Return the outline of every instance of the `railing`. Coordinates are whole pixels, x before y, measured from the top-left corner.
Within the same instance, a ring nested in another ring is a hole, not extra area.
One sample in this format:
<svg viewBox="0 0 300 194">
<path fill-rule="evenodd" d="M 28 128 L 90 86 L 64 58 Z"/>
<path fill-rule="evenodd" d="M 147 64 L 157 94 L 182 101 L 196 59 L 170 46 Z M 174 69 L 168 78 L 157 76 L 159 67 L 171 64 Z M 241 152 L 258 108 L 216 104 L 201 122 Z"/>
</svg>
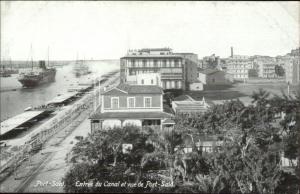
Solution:
<svg viewBox="0 0 300 194">
<path fill-rule="evenodd" d="M 182 74 L 178 75 L 174 74 L 162 74 L 161 77 L 161 79 L 178 79 L 182 80 L 183 78 Z"/>
</svg>

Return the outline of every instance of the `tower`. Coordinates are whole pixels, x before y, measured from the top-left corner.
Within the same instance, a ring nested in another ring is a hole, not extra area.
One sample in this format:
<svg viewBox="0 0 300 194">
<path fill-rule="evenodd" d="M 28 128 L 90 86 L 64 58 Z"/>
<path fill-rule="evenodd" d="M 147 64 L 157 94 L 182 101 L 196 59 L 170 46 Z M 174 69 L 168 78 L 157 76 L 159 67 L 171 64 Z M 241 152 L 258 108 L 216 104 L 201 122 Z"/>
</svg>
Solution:
<svg viewBox="0 0 300 194">
<path fill-rule="evenodd" d="M 233 57 L 233 47 L 231 47 L 231 57 Z"/>
</svg>

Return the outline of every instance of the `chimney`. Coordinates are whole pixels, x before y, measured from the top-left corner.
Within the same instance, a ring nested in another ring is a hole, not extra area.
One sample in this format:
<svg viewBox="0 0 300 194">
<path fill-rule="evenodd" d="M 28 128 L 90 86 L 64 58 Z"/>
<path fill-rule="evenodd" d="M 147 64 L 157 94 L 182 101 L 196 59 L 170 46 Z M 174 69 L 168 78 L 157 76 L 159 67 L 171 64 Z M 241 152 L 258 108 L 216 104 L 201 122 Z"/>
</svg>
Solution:
<svg viewBox="0 0 300 194">
<path fill-rule="evenodd" d="M 231 47 L 231 57 L 233 57 L 233 47 Z"/>
</svg>

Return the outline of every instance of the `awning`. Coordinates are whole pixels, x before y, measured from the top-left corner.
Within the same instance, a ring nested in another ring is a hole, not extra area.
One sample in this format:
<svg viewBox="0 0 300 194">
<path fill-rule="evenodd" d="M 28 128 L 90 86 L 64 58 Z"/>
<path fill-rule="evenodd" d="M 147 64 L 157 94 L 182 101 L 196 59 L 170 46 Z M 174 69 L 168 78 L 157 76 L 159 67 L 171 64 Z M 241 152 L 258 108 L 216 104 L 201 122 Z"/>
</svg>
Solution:
<svg viewBox="0 0 300 194">
<path fill-rule="evenodd" d="M 97 113 L 91 116 L 90 119 L 96 120 L 113 119 L 161 119 L 172 118 L 173 116 L 173 115 L 168 113 L 162 112 L 107 112 L 103 113 Z"/>
<path fill-rule="evenodd" d="M 20 114 L 6 120 L 2 122 L 1 121 L 0 135 L 2 135 L 12 130 L 28 121 L 34 118 L 44 112 L 45 111 L 27 111 Z"/>
</svg>

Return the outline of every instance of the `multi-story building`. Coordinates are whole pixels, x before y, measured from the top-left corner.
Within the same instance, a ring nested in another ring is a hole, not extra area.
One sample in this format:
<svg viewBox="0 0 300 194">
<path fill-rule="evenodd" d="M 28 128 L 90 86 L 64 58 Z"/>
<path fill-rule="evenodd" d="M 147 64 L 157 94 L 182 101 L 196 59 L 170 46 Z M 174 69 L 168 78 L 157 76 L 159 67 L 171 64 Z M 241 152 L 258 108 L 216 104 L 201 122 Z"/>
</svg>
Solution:
<svg viewBox="0 0 300 194">
<path fill-rule="evenodd" d="M 248 73 L 249 69 L 253 69 L 253 62 L 250 58 L 249 56 L 235 55 L 233 55 L 233 56 L 226 59 L 226 65 L 227 73 L 231 74 L 232 75 L 234 79 L 240 79 L 244 80 L 249 78 L 249 77 Z"/>
<path fill-rule="evenodd" d="M 291 84 L 296 85 L 300 83 L 300 57 L 293 57 L 292 62 L 293 63 L 287 63 L 285 67 L 286 81 L 287 82 Z"/>
<path fill-rule="evenodd" d="M 135 75 L 127 76 L 127 82 L 125 83 L 132 85 L 156 85 L 162 87 L 160 75 L 159 73 L 143 73 Z"/>
<path fill-rule="evenodd" d="M 141 74 L 156 73 L 160 73 L 161 85 L 163 89 L 181 89 L 185 90 L 187 83 L 197 77 L 193 69 L 190 71 L 189 67 L 193 60 L 194 60 L 195 56 L 188 54 L 174 54 L 170 48 L 160 48 L 156 49 L 151 49 L 129 50 L 127 55 L 121 58 L 120 67 L 120 83 L 127 83 L 130 76 Z M 189 58 L 192 60 L 187 60 L 187 65 L 185 59 Z M 194 67 L 197 68 L 197 63 Z"/>
<path fill-rule="evenodd" d="M 182 56 L 184 60 L 183 62 L 185 77 L 186 88 L 190 88 L 190 84 L 197 82 L 197 73 L 198 59 L 198 55 L 193 53 L 174 53 L 174 54 Z"/>
<path fill-rule="evenodd" d="M 276 78 L 279 76 L 276 73 L 275 69 L 277 64 L 278 63 L 272 62 L 274 63 L 263 63 L 258 67 L 260 68 L 259 71 L 259 77 L 266 78 Z"/>
<path fill-rule="evenodd" d="M 153 85 L 135 85 L 121 84 L 116 87 L 102 93 L 102 103 L 100 112 L 95 113 L 90 117 L 91 123 L 91 131 L 99 130 L 111 127 L 117 126 L 121 127 L 127 124 L 132 124 L 141 127 L 150 126 L 155 127 L 162 128 L 164 124 L 168 124 L 173 115 L 163 111 L 163 91 L 161 87 Z"/>
</svg>

